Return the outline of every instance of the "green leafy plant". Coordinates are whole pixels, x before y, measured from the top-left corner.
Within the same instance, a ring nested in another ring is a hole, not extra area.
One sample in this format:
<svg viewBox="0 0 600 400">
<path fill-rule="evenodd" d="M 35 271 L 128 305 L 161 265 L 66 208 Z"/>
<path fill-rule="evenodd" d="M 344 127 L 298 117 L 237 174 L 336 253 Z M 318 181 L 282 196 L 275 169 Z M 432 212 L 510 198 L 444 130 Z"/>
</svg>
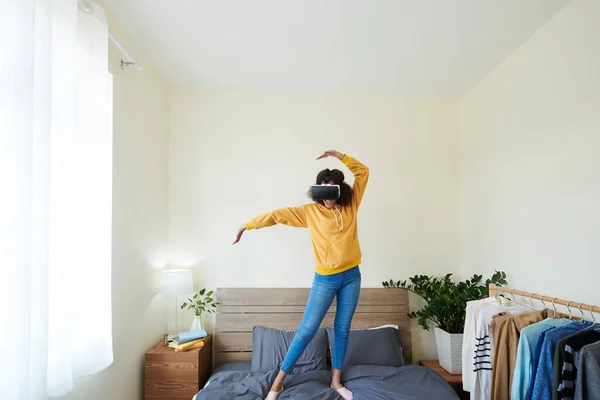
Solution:
<svg viewBox="0 0 600 400">
<path fill-rule="evenodd" d="M 424 299 L 427 303 L 422 309 L 408 314 L 409 318 L 417 318 L 420 326 L 426 330 L 430 330 L 430 323 L 449 333 L 463 333 L 465 321 L 466 303 L 473 300 L 478 300 L 489 296 L 489 284 L 493 283 L 499 286 L 507 284 L 505 272 L 496 271 L 491 278 L 486 280 L 484 285 L 482 275 L 476 275 L 462 282 L 455 282 L 451 280 L 452 274 L 448 274 L 443 277 L 433 277 L 422 275 L 415 275 L 407 281 L 396 281 L 392 280 L 382 283 L 385 288 L 405 288 L 415 293 Z"/>
<path fill-rule="evenodd" d="M 200 316 L 204 312 L 213 313 L 216 306 L 220 304 L 213 299 L 213 291 L 206 292 L 206 289 L 203 288 L 194 294 L 192 298 L 188 298 L 188 300 L 182 304 L 180 308 L 183 309 L 187 307 L 188 310 L 193 309 L 196 316 Z"/>
</svg>

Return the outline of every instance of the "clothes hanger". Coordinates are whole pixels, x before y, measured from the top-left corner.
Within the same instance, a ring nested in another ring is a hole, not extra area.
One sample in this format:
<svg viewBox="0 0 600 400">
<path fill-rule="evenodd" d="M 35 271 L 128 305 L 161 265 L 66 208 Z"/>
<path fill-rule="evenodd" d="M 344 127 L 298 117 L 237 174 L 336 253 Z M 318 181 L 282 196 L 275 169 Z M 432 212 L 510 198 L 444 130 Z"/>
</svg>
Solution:
<svg viewBox="0 0 600 400">
<path fill-rule="evenodd" d="M 569 314 L 569 320 L 572 320 L 572 313 L 569 305 L 571 304 L 569 303 L 573 301 L 568 301 L 567 304 L 567 306 Z"/>
<path fill-rule="evenodd" d="M 589 311 L 592 319 L 592 324 L 582 330 L 582 331 L 591 330 L 595 329 L 597 324 L 597 323 L 594 316 L 592 311 L 592 307 L 591 306 Z M 582 319 L 581 323 L 582 323 L 586 320 L 583 319 L 583 312 L 581 309 L 581 302 L 579 308 L 579 309 L 582 315 Z"/>
<path fill-rule="evenodd" d="M 543 302 L 542 297 L 541 295 L 539 300 L 542 302 L 542 308 L 541 308 L 538 310 L 535 306 L 532 300 L 532 298 L 534 295 L 538 295 L 535 293 L 531 293 L 529 297 L 529 301 L 532 309 L 538 311 L 542 311 L 546 309 L 544 301 Z"/>
<path fill-rule="evenodd" d="M 526 303 L 526 302 L 522 293 L 520 295 L 522 301 L 522 305 L 529 308 L 529 309 L 534 310 L 536 309 L 534 307 L 527 304 Z"/>
<path fill-rule="evenodd" d="M 589 311 L 592 319 L 592 325 L 590 326 L 591 328 L 596 327 L 597 323 L 595 319 L 594 314 L 592 310 L 592 308 L 591 306 Z"/>
<path fill-rule="evenodd" d="M 539 299 L 542 304 L 542 306 L 539 310 L 534 308 L 536 310 L 541 312 L 547 310 L 549 310 L 548 309 L 543 299 L 543 296 L 539 295 L 535 293 L 532 293 L 530 296 L 530 301 L 532 304 L 533 306 L 533 303 L 531 299 L 532 296 L 535 295 L 539 296 Z M 551 319 L 556 318 L 556 315 L 551 315 L 553 316 L 547 316 L 546 319 Z"/>
<path fill-rule="evenodd" d="M 554 313 L 554 317 L 555 319 L 559 319 L 558 314 L 556 309 L 555 304 L 556 297 L 554 297 L 552 301 L 552 305 Z"/>
<path fill-rule="evenodd" d="M 581 302 L 580 305 L 578 308 L 579 312 L 580 310 L 581 315 L 581 319 L 584 320 L 585 317 L 582 308 L 581 310 L 582 304 Z M 590 313 L 592 316 L 593 319 L 593 315 L 590 310 Z"/>
<path fill-rule="evenodd" d="M 502 302 L 500 298 L 499 291 L 496 291 L 495 294 L 495 296 L 494 296 L 497 302 L 498 302 L 501 306 Z"/>
<path fill-rule="evenodd" d="M 501 303 L 499 304 L 506 306 L 507 310 L 513 309 L 521 307 L 528 307 L 528 305 L 526 305 L 524 300 L 523 299 L 523 304 L 517 303 L 519 302 L 514 301 L 514 296 L 513 299 L 503 296 L 506 301 L 505 305 Z M 513 294 L 515 294 L 512 289 L 511 289 L 506 288 L 506 293 Z M 523 298 L 522 294 L 521 297 Z"/>
<path fill-rule="evenodd" d="M 535 293 L 532 293 L 530 297 L 530 302 L 531 300 L 531 296 L 536 295 L 540 297 L 539 300 L 540 300 L 542 304 L 542 308 L 539 310 L 542 311 L 546 309 L 547 309 L 545 302 L 543 300 L 543 296 L 539 295 Z"/>
<path fill-rule="evenodd" d="M 529 301 L 531 305 L 531 308 L 535 310 L 534 303 L 533 305 L 532 299 L 533 293 L 531 293 L 529 297 Z"/>
<path fill-rule="evenodd" d="M 508 304 L 512 303 L 512 300 L 509 298 L 500 293 L 500 291 L 496 291 L 495 296 L 495 298 L 499 305 L 507 306 Z M 510 290 L 511 289 L 505 289 L 506 294 L 507 293 L 511 293 Z M 504 302 L 503 300 L 504 298 Z"/>
</svg>

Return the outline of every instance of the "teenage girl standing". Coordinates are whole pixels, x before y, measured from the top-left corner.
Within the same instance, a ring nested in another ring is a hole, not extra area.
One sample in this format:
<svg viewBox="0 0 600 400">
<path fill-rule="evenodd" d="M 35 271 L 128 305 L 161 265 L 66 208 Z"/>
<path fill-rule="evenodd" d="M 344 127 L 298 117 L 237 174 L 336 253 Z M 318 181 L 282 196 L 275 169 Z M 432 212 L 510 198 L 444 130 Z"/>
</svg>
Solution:
<svg viewBox="0 0 600 400">
<path fill-rule="evenodd" d="M 343 172 L 337 169 L 331 170 L 327 169 L 317 173 L 316 184 L 328 183 L 340 186 L 340 197 L 336 200 L 315 200 L 311 203 L 300 206 L 278 209 L 254 218 L 239 228 L 234 244 L 238 242 L 246 230 L 260 229 L 278 224 L 308 228 L 311 235 L 313 250 L 316 261 L 316 269 L 312 286 L 302 320 L 278 374 L 274 381 L 266 399 L 275 400 L 283 388 L 283 382 L 287 374 L 291 373 L 296 362 L 316 333 L 333 301 L 337 296 L 337 309 L 334 323 L 333 374 L 331 386 L 346 400 L 352 400 L 352 394 L 341 382 L 341 373 L 352 319 L 359 299 L 361 280 L 360 264 L 362 256 L 358 240 L 357 213 L 368 181 L 369 169 L 354 158 L 331 149 L 320 156 L 316 160 L 331 156 L 336 157 L 347 166 L 354 176 L 354 183 L 352 187 L 345 182 Z M 329 182 L 324 182 L 328 176 Z"/>
</svg>

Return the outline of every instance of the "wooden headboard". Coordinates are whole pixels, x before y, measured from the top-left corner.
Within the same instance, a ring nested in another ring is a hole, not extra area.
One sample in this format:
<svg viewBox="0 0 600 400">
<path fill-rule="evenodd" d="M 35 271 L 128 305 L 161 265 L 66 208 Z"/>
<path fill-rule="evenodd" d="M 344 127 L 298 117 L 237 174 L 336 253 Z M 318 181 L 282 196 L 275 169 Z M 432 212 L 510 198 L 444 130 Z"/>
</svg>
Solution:
<svg viewBox="0 0 600 400">
<path fill-rule="evenodd" d="M 214 343 L 214 367 L 226 362 L 250 362 L 252 353 L 252 332 L 254 325 L 283 330 L 296 330 L 301 321 L 310 290 L 309 288 L 219 288 L 216 292 L 216 298 L 219 303 L 216 312 Z M 410 324 L 407 314 L 409 310 L 408 290 L 399 288 L 362 288 L 357 309 L 352 321 L 352 329 L 365 329 L 387 324 L 394 324 L 399 326 L 401 343 L 407 364 L 412 362 L 412 350 Z M 333 326 L 336 306 L 335 300 L 323 321 L 322 327 Z"/>
</svg>

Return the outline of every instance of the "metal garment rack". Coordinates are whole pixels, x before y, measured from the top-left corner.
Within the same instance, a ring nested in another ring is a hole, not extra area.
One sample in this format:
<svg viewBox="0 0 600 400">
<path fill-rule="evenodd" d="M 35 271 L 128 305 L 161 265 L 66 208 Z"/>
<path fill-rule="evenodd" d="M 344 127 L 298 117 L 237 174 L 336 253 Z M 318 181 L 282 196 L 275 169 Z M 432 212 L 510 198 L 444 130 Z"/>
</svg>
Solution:
<svg viewBox="0 0 600 400">
<path fill-rule="evenodd" d="M 489 297 L 497 297 L 498 292 L 507 293 L 523 297 L 523 298 L 539 300 L 543 302 L 549 302 L 555 305 L 561 305 L 566 306 L 570 311 L 571 307 L 580 311 L 583 310 L 589 311 L 592 318 L 594 318 L 592 313 L 600 313 L 600 307 L 583 303 L 543 295 L 535 293 L 532 293 L 500 286 L 493 284 L 489 284 Z"/>
</svg>

